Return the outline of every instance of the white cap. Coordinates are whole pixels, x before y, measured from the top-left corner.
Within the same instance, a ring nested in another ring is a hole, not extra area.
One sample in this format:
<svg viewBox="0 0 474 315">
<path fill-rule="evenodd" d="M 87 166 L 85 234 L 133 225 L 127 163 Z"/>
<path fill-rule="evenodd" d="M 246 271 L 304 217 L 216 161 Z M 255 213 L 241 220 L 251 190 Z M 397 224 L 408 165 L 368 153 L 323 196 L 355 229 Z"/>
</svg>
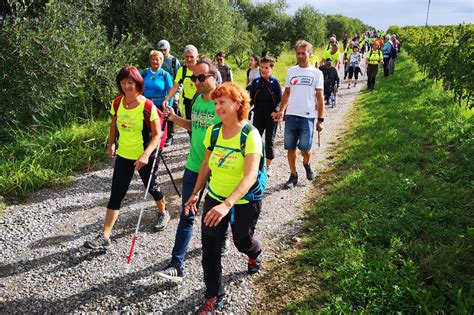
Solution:
<svg viewBox="0 0 474 315">
<path fill-rule="evenodd" d="M 169 51 L 170 47 L 170 43 L 168 41 L 163 39 L 164 40 L 160 40 L 157 44 L 158 49 L 168 49 Z"/>
</svg>

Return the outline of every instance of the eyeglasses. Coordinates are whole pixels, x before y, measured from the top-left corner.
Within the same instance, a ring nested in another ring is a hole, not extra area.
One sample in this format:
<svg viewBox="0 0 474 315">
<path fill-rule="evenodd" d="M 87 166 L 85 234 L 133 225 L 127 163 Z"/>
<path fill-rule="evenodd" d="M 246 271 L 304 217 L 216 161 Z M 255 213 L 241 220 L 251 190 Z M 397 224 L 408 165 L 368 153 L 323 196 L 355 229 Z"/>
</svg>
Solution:
<svg viewBox="0 0 474 315">
<path fill-rule="evenodd" d="M 197 79 L 199 82 L 203 82 L 207 79 L 206 78 L 213 76 L 213 74 L 201 74 L 197 76 L 193 75 L 190 76 L 191 81 L 195 82 Z"/>
</svg>

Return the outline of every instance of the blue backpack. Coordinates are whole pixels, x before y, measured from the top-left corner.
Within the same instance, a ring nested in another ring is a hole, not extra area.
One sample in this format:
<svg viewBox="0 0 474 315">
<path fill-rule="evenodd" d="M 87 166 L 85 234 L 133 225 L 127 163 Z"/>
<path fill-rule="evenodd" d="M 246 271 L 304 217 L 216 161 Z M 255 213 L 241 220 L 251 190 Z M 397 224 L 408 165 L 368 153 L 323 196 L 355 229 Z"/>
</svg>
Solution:
<svg viewBox="0 0 474 315">
<path fill-rule="evenodd" d="M 265 152 L 263 144 L 262 146 L 262 157 L 260 161 L 257 179 L 253 186 L 249 190 L 242 198 L 248 201 L 259 201 L 263 199 L 266 185 L 267 181 L 267 177 L 265 169 Z M 233 149 L 233 151 L 229 152 L 227 156 L 234 152 L 240 152 L 245 158 L 245 147 L 248 134 L 255 128 L 247 122 L 241 131 L 240 140 L 240 149 Z M 216 145 L 220 130 L 222 126 L 222 122 L 214 125 L 211 133 L 210 146 L 206 149 L 212 151 Z M 208 187 L 209 191 L 220 199 L 224 201 L 226 197 L 221 196 L 216 194 Z"/>
</svg>

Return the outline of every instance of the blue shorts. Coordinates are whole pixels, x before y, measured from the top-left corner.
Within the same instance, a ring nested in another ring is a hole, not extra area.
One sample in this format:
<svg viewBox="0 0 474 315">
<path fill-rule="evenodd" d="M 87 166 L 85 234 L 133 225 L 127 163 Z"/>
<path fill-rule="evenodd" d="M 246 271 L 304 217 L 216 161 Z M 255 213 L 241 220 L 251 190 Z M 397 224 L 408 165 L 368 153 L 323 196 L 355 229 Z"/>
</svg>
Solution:
<svg viewBox="0 0 474 315">
<path fill-rule="evenodd" d="M 314 129 L 314 118 L 306 118 L 298 116 L 290 115 L 285 116 L 284 146 L 285 150 L 296 150 L 297 146 L 298 149 L 304 152 L 309 152 L 312 146 Z"/>
</svg>

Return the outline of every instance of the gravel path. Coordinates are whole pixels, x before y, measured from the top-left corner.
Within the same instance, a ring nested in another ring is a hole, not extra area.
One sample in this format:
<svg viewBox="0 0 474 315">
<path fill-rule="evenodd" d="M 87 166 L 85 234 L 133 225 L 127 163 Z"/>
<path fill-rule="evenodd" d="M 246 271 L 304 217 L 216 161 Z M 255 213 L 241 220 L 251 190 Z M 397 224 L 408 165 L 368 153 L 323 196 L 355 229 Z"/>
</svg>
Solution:
<svg viewBox="0 0 474 315">
<path fill-rule="evenodd" d="M 165 266 L 169 261 L 178 220 L 179 198 L 175 193 L 164 167 L 160 164 L 160 178 L 172 218 L 167 228 L 161 232 L 154 232 L 152 228 L 155 217 L 153 202 L 147 201 L 130 273 L 125 273 L 126 258 L 143 199 L 143 187 L 136 174 L 122 206 L 122 210 L 113 232 L 113 249 L 107 252 L 93 252 L 82 247 L 84 241 L 96 236 L 102 226 L 110 190 L 112 171 L 112 162 L 107 162 L 97 171 L 72 176 L 70 186 L 57 190 L 43 190 L 30 197 L 25 203 L 8 207 L 0 222 L 1 235 L 0 296 L 0 313 L 21 313 L 108 312 L 118 311 L 145 312 L 192 312 L 202 301 L 204 289 L 202 276 L 200 240 L 200 221 L 196 222 L 194 235 L 189 248 L 184 281 L 180 284 L 155 279 L 153 274 Z M 246 257 L 234 248 L 223 259 L 227 298 L 224 312 L 241 313 L 258 309 L 257 289 L 254 283 L 257 277 L 266 277 L 265 262 L 282 260 L 281 253 L 296 240 L 301 228 L 305 197 L 311 194 L 312 184 L 306 180 L 300 155 L 298 161 L 299 185 L 291 190 L 283 190 L 283 184 L 289 177 L 286 154 L 283 148 L 283 125 L 277 135 L 274 173 L 269 180 L 262 214 L 257 226 L 256 237 L 264 243 L 263 268 L 257 276 L 247 276 Z M 325 154 L 337 141 L 343 131 L 346 114 L 366 77 L 356 87 L 347 90 L 347 83 L 340 90 L 336 109 L 327 108 L 320 148 L 315 137 L 312 163 L 316 170 L 323 168 L 327 163 Z M 176 138 L 175 144 L 163 154 L 180 190 L 183 167 L 188 150 L 188 135 L 181 129 Z"/>
</svg>

